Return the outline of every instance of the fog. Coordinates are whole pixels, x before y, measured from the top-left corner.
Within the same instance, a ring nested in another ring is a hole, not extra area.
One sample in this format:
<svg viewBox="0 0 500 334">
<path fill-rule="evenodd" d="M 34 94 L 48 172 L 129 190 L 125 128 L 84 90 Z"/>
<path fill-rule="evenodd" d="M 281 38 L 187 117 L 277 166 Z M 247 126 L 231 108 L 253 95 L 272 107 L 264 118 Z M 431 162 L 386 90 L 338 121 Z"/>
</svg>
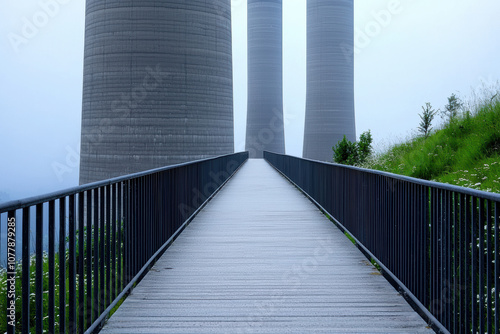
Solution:
<svg viewBox="0 0 500 334">
<path fill-rule="evenodd" d="M 436 108 L 443 108 L 452 92 L 464 97 L 483 82 L 492 83 L 500 79 L 500 65 L 498 61 L 500 24 L 500 1 L 494 0 L 474 1 L 470 0 L 355 0 L 355 93 L 357 134 L 371 129 L 375 146 L 379 150 L 414 134 L 418 124 L 422 105 L 429 101 Z M 73 0 L 14 1 L 6 0 L 0 14 L 0 85 L 0 201 L 11 200 L 66 188 L 78 184 L 79 144 L 80 136 L 84 27 L 84 2 Z M 284 0 L 284 104 L 287 153 L 301 156 L 305 106 L 306 40 L 306 0 Z M 232 0 L 233 36 L 235 147 L 237 151 L 244 150 L 246 110 L 246 0 Z"/>
</svg>

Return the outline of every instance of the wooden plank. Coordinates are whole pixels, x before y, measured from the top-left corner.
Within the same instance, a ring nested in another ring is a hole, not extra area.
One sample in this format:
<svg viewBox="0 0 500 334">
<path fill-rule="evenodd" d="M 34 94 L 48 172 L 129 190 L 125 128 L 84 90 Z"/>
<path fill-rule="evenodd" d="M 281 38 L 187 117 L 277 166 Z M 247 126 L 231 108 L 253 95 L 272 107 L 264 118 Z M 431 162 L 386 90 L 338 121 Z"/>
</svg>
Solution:
<svg viewBox="0 0 500 334">
<path fill-rule="evenodd" d="M 262 160 L 249 160 L 235 176 L 200 213 L 171 246 L 103 328 L 102 333 L 295 333 L 312 332 L 316 333 L 353 332 L 401 333 L 432 332 L 421 318 L 376 270 L 350 241 L 300 192 Z"/>
</svg>

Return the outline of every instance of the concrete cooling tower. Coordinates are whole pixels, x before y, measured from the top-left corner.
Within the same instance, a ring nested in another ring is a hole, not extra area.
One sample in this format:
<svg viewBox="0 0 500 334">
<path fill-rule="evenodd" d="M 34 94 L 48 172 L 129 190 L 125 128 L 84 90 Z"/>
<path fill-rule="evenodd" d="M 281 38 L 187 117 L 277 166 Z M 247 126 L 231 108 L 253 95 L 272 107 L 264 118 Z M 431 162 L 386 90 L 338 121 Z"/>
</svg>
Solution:
<svg viewBox="0 0 500 334">
<path fill-rule="evenodd" d="M 282 55 L 282 0 L 248 0 L 247 14 L 248 18 L 248 96 L 247 115 L 246 148 L 249 152 L 251 158 L 262 158 L 264 150 L 280 153 L 285 153 L 283 120 Z"/>
<path fill-rule="evenodd" d="M 231 0 L 86 0 L 86 15 L 82 123 L 80 179 L 81 184 L 167 165 L 234 152 L 231 17 Z"/>
<path fill-rule="evenodd" d="M 354 42 L 354 17 L 353 0 L 307 0 L 307 85 L 306 108 L 303 157 L 323 161 L 332 161 L 333 155 L 332 147 L 346 135 L 350 141 L 356 141 L 354 105 L 354 67 L 353 56 L 346 50 L 352 50 Z"/>
</svg>

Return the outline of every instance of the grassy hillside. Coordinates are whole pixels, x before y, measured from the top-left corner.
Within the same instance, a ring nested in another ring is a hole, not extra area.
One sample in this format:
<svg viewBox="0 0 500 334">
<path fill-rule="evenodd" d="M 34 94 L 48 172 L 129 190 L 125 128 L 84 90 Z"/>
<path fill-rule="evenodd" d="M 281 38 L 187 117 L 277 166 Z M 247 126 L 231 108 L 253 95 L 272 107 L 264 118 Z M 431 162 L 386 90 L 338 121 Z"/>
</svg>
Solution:
<svg viewBox="0 0 500 334">
<path fill-rule="evenodd" d="M 385 153 L 375 156 L 362 167 L 371 168 L 414 177 L 457 185 L 492 192 L 500 192 L 500 102 L 498 98 L 492 102 L 482 104 L 473 114 L 464 113 L 431 134 L 428 138 L 418 137 L 393 147 Z"/>
</svg>

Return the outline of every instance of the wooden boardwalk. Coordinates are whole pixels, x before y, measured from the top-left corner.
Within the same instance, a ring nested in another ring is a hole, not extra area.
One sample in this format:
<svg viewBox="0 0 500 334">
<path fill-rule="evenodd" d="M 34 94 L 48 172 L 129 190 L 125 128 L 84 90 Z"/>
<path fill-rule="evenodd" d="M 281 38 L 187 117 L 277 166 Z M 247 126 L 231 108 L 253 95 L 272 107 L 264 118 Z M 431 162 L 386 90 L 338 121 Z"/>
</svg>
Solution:
<svg viewBox="0 0 500 334">
<path fill-rule="evenodd" d="M 249 160 L 182 233 L 107 323 L 101 333 L 286 333 L 398 333 L 433 332 L 397 292 L 375 269 L 349 240 L 301 193 L 263 160 Z"/>
</svg>

